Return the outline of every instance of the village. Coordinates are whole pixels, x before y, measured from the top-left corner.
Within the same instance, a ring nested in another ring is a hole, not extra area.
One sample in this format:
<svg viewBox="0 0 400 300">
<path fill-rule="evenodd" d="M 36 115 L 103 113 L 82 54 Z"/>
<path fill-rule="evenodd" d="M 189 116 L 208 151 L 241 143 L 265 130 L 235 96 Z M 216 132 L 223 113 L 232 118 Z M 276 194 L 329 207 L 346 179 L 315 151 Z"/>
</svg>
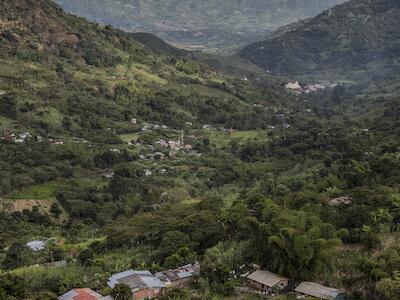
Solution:
<svg viewBox="0 0 400 300">
<path fill-rule="evenodd" d="M 200 265 L 196 263 L 183 266 L 176 269 L 166 270 L 161 272 L 153 273 L 148 270 L 128 270 L 111 276 L 107 283 L 109 288 L 114 289 L 120 285 L 128 286 L 131 292 L 131 299 L 138 300 L 159 298 L 167 294 L 171 289 L 181 289 L 190 288 L 200 276 Z M 289 288 L 290 280 L 266 270 L 259 269 L 247 275 L 246 273 L 241 275 L 243 284 L 236 287 L 236 293 L 238 296 L 243 295 L 254 295 L 260 298 L 271 299 L 284 297 L 289 291 L 298 299 L 310 299 L 343 300 L 345 292 L 334 288 L 324 286 L 314 282 L 302 282 L 294 287 Z M 58 297 L 59 300 L 115 300 L 111 295 L 104 296 L 86 287 L 80 287 L 72 290 Z"/>
<path fill-rule="evenodd" d="M 264 269 L 260 265 L 254 264 L 243 264 L 235 270 L 230 271 L 230 280 L 237 280 L 240 284 L 234 287 L 236 296 L 253 295 L 263 299 L 281 299 L 289 294 L 295 296 L 295 299 L 311 299 L 344 300 L 345 291 L 316 283 L 307 281 L 296 283 L 289 279 Z M 196 262 L 195 263 L 184 265 L 174 269 L 169 269 L 161 271 L 152 271 L 144 269 L 134 270 L 132 269 L 111 275 L 107 281 L 107 285 L 110 291 L 115 290 L 122 285 L 129 287 L 131 294 L 131 299 L 135 300 L 150 299 L 156 299 L 167 295 L 169 291 L 178 289 L 187 289 L 194 293 L 197 281 L 201 276 L 201 268 L 200 263 Z M 86 287 L 78 287 L 59 296 L 58 300 L 119 300 L 110 295 L 104 296 L 98 292 Z M 28 242 L 26 245 L 32 252 L 37 253 L 46 250 L 49 244 L 56 242 L 53 238 L 48 240 L 37 240 Z M 47 268 L 62 268 L 67 266 L 68 262 L 64 260 L 47 263 L 43 266 Z"/>
<path fill-rule="evenodd" d="M 165 125 L 140 121 L 133 117 L 130 123 L 138 130 L 132 134 L 120 135 L 124 143 L 121 145 L 107 146 L 107 151 L 119 156 L 126 149 L 137 152 L 138 160 L 148 165 L 143 177 L 158 175 L 168 176 L 168 168 L 158 169 L 154 166 L 164 160 L 175 160 L 182 157 L 186 157 L 190 159 L 200 158 L 203 154 L 198 145 L 206 137 L 212 141 L 226 147 L 231 139 L 267 138 L 270 131 L 290 129 L 291 125 L 285 122 L 279 125 L 270 125 L 266 130 L 240 131 L 230 128 L 216 127 L 206 124 L 200 125 L 195 128 L 191 122 L 187 122 L 185 130 L 172 129 Z M 256 265 L 243 266 L 239 269 L 231 271 L 232 279 L 240 279 L 241 284 L 234 287 L 237 295 L 255 295 L 261 298 L 278 298 L 293 292 L 297 299 L 304 299 L 309 296 L 318 299 L 344 299 L 344 291 L 312 282 L 299 282 L 295 284 L 287 278 L 264 269 Z M 128 270 L 112 275 L 108 280 L 107 284 L 111 291 L 120 283 L 129 286 L 133 299 L 146 299 L 159 298 L 165 295 L 172 289 L 189 289 L 195 284 L 201 275 L 200 264 L 194 263 L 174 269 L 170 269 L 159 272 L 152 272 L 148 270 Z M 70 142 L 93 147 L 94 143 L 82 138 L 75 138 L 66 141 L 61 138 L 36 136 L 28 132 L 15 132 L 7 131 L 2 134 L 2 139 L 17 144 L 33 141 L 38 142 L 48 142 L 54 145 L 63 145 Z M 111 295 L 104 296 L 88 287 L 78 287 L 58 297 L 61 300 L 90 300 L 94 299 L 115 300 Z M 26 246 L 34 252 L 39 252 L 45 249 L 48 241 L 44 239 L 27 242 Z M 329 206 L 351 205 L 351 198 L 344 196 L 330 200 Z M 65 260 L 44 263 L 45 267 L 54 268 L 61 268 L 70 263 Z M 277 119 L 284 120 L 289 111 L 284 110 L 275 114 Z M 114 172 L 110 170 L 102 175 L 107 179 L 113 179 Z M 260 105 L 260 109 L 269 109 Z"/>
<path fill-rule="evenodd" d="M 313 84 L 303 85 L 298 81 L 294 81 L 296 82 L 290 82 L 285 85 L 285 87 L 288 91 L 292 92 L 297 95 L 305 94 L 308 95 L 316 93 L 328 89 L 332 89 L 338 86 L 338 83 L 319 83 Z"/>
</svg>

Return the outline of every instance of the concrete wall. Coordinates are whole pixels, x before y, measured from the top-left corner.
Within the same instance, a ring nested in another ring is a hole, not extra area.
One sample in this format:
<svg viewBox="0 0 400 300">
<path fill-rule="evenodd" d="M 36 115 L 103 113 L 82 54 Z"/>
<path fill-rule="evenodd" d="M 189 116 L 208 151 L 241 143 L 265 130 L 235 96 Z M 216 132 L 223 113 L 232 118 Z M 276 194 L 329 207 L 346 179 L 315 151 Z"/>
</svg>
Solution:
<svg viewBox="0 0 400 300">
<path fill-rule="evenodd" d="M 268 289 L 269 287 L 257 282 L 250 280 L 249 281 L 249 285 L 253 288 L 260 291 Z M 288 280 L 281 280 L 276 286 L 283 290 L 284 289 L 288 286 Z"/>
<path fill-rule="evenodd" d="M 249 285 L 253 288 L 257 290 L 261 291 L 266 288 L 265 286 L 259 283 L 252 280 L 249 280 Z"/>
</svg>

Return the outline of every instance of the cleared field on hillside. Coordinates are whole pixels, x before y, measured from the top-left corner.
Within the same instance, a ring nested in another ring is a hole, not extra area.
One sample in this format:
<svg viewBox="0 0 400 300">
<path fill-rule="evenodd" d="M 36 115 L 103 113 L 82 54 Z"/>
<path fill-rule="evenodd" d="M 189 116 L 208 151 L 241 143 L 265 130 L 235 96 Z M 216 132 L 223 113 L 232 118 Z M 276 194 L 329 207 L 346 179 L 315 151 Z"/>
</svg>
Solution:
<svg viewBox="0 0 400 300">
<path fill-rule="evenodd" d="M 41 200 L 50 198 L 54 196 L 59 184 L 55 182 L 50 182 L 52 183 L 48 183 L 40 185 L 35 185 L 27 188 L 21 191 L 16 192 L 9 197 L 12 199 L 30 199 Z"/>
<path fill-rule="evenodd" d="M 231 141 L 236 140 L 241 144 L 245 143 L 248 139 L 262 139 L 266 140 L 267 139 L 266 134 L 266 132 L 262 130 L 250 130 L 246 131 L 227 132 L 217 131 L 210 131 L 204 134 L 210 139 L 210 142 L 222 148 L 228 146 Z"/>
</svg>

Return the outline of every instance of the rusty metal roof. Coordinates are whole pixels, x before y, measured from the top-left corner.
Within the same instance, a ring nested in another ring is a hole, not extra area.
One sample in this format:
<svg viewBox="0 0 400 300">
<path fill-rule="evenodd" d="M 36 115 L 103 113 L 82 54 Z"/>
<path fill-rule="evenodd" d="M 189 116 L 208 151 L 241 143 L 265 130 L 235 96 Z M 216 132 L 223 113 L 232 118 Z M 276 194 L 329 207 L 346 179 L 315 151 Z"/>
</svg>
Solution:
<svg viewBox="0 0 400 300">
<path fill-rule="evenodd" d="M 59 300 L 97 300 L 103 298 L 103 296 L 88 288 L 77 288 L 79 289 L 74 289 L 58 297 Z"/>
<path fill-rule="evenodd" d="M 295 291 L 302 294 L 312 296 L 317 298 L 326 299 L 334 299 L 339 295 L 344 293 L 344 291 L 338 290 L 339 289 L 324 286 L 317 283 L 311 282 L 304 282 L 302 283 L 296 287 Z"/>
<path fill-rule="evenodd" d="M 251 280 L 266 285 L 264 286 L 273 287 L 282 281 L 288 281 L 288 279 L 284 277 L 282 277 L 276 274 L 266 270 L 256 270 L 256 271 L 250 274 L 250 275 L 246 277 Z"/>
</svg>

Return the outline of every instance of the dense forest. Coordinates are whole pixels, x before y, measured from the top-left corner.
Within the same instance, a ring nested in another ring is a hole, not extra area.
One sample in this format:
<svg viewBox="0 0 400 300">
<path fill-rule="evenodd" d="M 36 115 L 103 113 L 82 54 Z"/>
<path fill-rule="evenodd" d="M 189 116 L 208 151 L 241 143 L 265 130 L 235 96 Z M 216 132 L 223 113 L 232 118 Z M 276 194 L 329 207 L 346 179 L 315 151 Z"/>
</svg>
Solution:
<svg viewBox="0 0 400 300">
<path fill-rule="evenodd" d="M 173 289 L 163 297 L 167 299 L 231 299 L 246 282 L 239 274 L 242 267 L 256 264 L 290 279 L 291 286 L 308 280 L 346 290 L 346 299 L 400 299 L 400 226 L 400 97 L 391 80 L 369 83 L 338 84 L 309 93 L 294 92 L 284 87 L 289 79 L 275 78 L 238 58 L 230 59 L 177 49 L 149 34 L 128 34 L 109 26 L 104 27 L 65 13 L 49 0 L 0 0 L 0 267 L 0 300 L 26 299 L 50 300 L 76 287 L 89 287 L 103 295 L 114 295 L 120 293 L 106 284 L 112 274 L 131 269 L 145 269 L 155 272 L 198 262 L 201 269 L 200 278 L 187 289 Z M 47 246 L 41 251 L 32 251 L 27 242 L 44 241 Z M 274 299 L 293 299 L 293 292 Z M 244 299 L 260 299 L 256 296 L 243 295 Z"/>
</svg>

